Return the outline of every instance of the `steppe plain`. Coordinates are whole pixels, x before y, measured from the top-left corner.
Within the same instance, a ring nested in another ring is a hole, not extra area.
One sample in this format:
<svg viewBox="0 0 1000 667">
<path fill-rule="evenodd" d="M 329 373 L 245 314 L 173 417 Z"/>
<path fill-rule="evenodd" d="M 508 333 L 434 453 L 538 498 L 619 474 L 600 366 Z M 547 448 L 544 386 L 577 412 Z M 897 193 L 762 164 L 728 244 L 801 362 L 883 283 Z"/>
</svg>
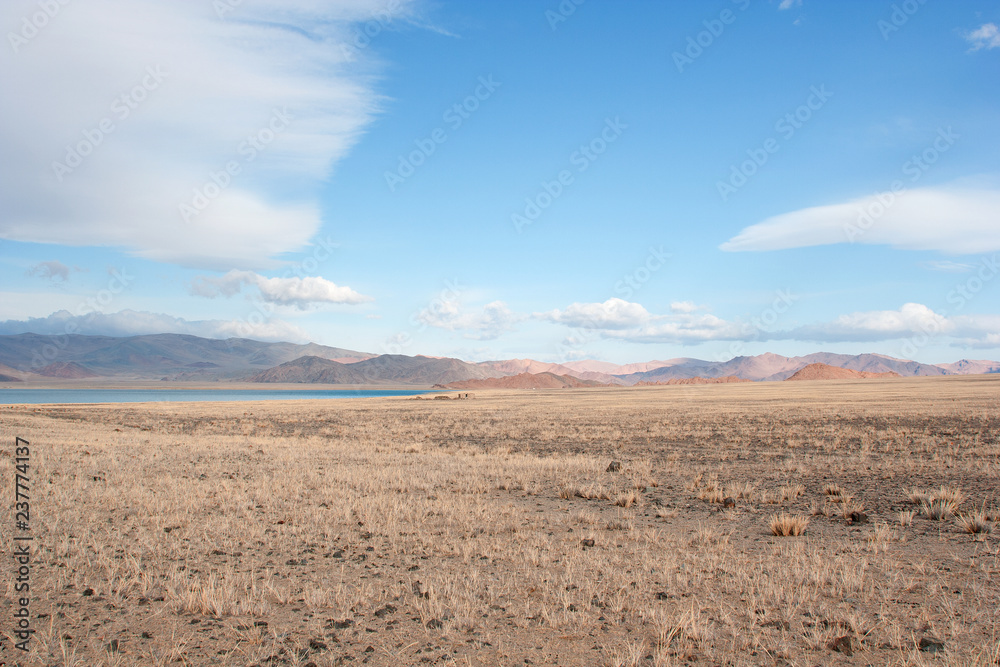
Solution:
<svg viewBox="0 0 1000 667">
<path fill-rule="evenodd" d="M 1000 377 L 996 376 L 527 391 L 477 391 L 473 400 L 366 399 L 240 403 L 4 406 L 1 410 L 4 501 L 0 531 L 7 545 L 13 525 L 14 437 L 31 442 L 34 634 L 29 655 L 19 655 L 5 637 L 2 659 L 27 665 L 545 665 L 996 665 L 1000 659 L 1000 544 L 996 524 L 1000 497 Z M 14 593 L 12 565 L 2 567 L 0 630 L 9 634 Z M 783 513 L 789 528 L 808 522 L 801 535 L 774 536 L 771 521 Z"/>
</svg>

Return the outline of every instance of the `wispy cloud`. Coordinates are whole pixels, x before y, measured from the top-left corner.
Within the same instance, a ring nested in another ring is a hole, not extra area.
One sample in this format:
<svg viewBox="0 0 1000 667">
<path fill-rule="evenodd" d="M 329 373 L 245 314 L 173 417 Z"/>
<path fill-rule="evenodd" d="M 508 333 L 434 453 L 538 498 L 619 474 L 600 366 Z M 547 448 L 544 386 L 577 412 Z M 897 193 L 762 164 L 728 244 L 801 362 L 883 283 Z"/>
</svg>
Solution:
<svg viewBox="0 0 1000 667">
<path fill-rule="evenodd" d="M 26 275 L 34 277 L 40 277 L 46 279 L 63 282 L 68 281 L 71 271 L 78 271 L 81 269 L 73 269 L 59 261 L 54 260 L 41 262 L 32 266 L 26 271 Z"/>
<path fill-rule="evenodd" d="M 18 103 L 7 105 L 0 121 L 0 200 L 4 208 L 0 237 L 27 242 L 117 246 L 148 259 L 216 270 L 273 266 L 280 254 L 301 249 L 321 226 L 316 193 L 333 163 L 347 155 L 380 107 L 373 85 L 374 51 L 339 48 L 354 42 L 357 23 L 385 16 L 386 0 L 326 2 L 315 0 L 247 0 L 243 2 L 177 2 L 173 0 L 90 0 L 62 10 L 28 41 L 0 54 L 0 88 L 17 92 Z M 0 2 L 0 24 L 20 26 L 24 12 L 38 11 L 33 3 Z M 391 5 L 402 23 L 410 13 L 411 0 L 396 0 Z M 180 211 L 183 203 L 195 203 L 198 214 L 185 220 Z M 230 11 L 216 13 L 215 5 L 225 5 Z"/>
<path fill-rule="evenodd" d="M 970 51 L 977 51 L 983 49 L 991 49 L 1000 47 L 1000 28 L 994 23 L 986 23 L 975 30 L 965 34 L 965 38 L 971 45 Z"/>
<path fill-rule="evenodd" d="M 803 0 L 782 0 L 779 6 L 779 10 L 787 10 L 793 7 L 797 6 L 801 6 Z"/>
<path fill-rule="evenodd" d="M 74 317 L 69 311 L 61 310 L 43 318 L 31 318 L 24 320 L 9 320 L 0 322 L 0 335 L 28 333 L 61 335 L 71 332 L 88 335 L 125 336 L 165 333 L 185 334 L 218 339 L 237 337 L 268 341 L 308 342 L 309 336 L 304 330 L 292 324 L 276 319 L 255 323 L 237 320 L 207 320 L 193 321 L 164 314 L 127 310 L 107 314 L 96 312 Z"/>
<path fill-rule="evenodd" d="M 933 250 L 957 254 L 992 252 L 1000 249 L 1000 189 L 925 188 L 901 192 L 887 199 L 884 193 L 838 204 L 808 208 L 772 217 L 748 227 L 719 247 L 726 251 L 762 251 L 853 242 L 890 246 L 901 249 L 918 250 Z"/>
<path fill-rule="evenodd" d="M 363 295 L 346 286 L 340 286 L 324 278 L 315 276 L 299 277 L 281 277 L 269 278 L 250 271 L 232 270 L 220 277 L 200 276 L 193 280 L 190 290 L 193 295 L 210 298 L 229 297 L 239 293 L 247 286 L 255 287 L 261 300 L 274 304 L 295 306 L 301 310 L 317 304 L 358 304 L 373 301 L 372 297 Z"/>
<path fill-rule="evenodd" d="M 974 265 L 965 263 L 957 262 L 949 260 L 931 260 L 920 263 L 922 267 L 935 271 L 953 273 L 965 273 L 975 269 Z"/>
<path fill-rule="evenodd" d="M 466 338 L 477 340 L 494 340 L 504 333 L 513 330 L 516 323 L 522 321 L 524 317 L 515 313 L 503 301 L 495 301 L 487 304 L 480 310 L 467 311 L 458 300 L 436 302 L 434 306 L 423 309 L 416 315 L 416 320 L 422 325 L 454 331 L 463 331 Z"/>
</svg>

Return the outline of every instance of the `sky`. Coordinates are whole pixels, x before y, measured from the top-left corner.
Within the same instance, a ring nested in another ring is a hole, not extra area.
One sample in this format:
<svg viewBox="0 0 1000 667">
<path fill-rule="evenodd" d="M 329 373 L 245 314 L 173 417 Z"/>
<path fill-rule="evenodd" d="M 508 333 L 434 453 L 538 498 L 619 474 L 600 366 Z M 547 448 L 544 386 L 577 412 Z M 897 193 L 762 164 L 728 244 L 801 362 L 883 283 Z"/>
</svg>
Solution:
<svg viewBox="0 0 1000 667">
<path fill-rule="evenodd" d="M 0 6 L 0 155 L 0 333 L 127 335 L 164 332 L 320 343 L 364 352 L 457 357 L 472 361 L 526 357 L 551 362 L 596 359 L 618 363 L 687 357 L 719 361 L 750 354 L 877 353 L 931 363 L 1000 358 L 1000 19 L 1000 4 L 983 0 L 721 0 L 698 2 L 635 0 L 507 0 L 503 2 L 406 0 L 5 0 Z"/>
</svg>

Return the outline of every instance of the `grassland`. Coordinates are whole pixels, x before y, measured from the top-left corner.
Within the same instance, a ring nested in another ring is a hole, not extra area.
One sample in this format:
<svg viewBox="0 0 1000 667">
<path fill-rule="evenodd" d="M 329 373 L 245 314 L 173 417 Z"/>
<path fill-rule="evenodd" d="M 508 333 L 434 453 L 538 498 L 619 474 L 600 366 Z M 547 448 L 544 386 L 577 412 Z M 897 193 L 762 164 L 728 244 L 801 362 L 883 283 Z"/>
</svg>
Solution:
<svg viewBox="0 0 1000 667">
<path fill-rule="evenodd" d="M 5 654 L 29 665 L 515 665 L 828 665 L 996 665 L 1000 655 L 1000 547 L 996 527 L 1000 485 L 1000 378 L 978 377 L 477 393 L 474 401 L 379 399 L 203 404 L 131 404 L 108 406 L 9 406 L 2 409 L 4 489 L 12 489 L 14 435 L 32 442 L 32 523 L 37 557 L 32 583 L 35 634 L 28 657 Z M 4 566 L 0 628 L 10 629 L 14 575 Z M 14 523 L 13 502 L 4 502 L 0 526 L 6 544 Z"/>
</svg>

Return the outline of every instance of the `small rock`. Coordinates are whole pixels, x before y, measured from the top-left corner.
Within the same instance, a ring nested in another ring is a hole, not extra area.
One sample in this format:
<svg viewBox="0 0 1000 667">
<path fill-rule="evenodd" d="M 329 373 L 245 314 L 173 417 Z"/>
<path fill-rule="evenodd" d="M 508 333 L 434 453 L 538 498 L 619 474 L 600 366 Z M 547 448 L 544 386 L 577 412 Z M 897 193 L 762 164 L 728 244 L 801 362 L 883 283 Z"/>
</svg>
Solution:
<svg viewBox="0 0 1000 667">
<path fill-rule="evenodd" d="M 612 473 L 621 471 L 621 463 L 618 461 L 612 461 L 607 468 L 606 471 Z"/>
<path fill-rule="evenodd" d="M 736 502 L 734 498 L 730 497 L 726 497 L 723 501 L 723 507 L 728 509 L 731 508 L 735 508 Z"/>
<path fill-rule="evenodd" d="M 924 652 L 933 653 L 942 652 L 944 649 L 944 642 L 941 640 L 933 637 L 925 636 L 920 639 L 919 646 L 920 651 Z"/>
<path fill-rule="evenodd" d="M 663 600 L 670 599 L 670 594 L 666 592 L 662 591 L 655 594 L 655 598 L 658 600 Z"/>
<path fill-rule="evenodd" d="M 145 639 L 152 639 L 152 635 L 147 631 L 143 631 L 141 636 Z"/>
<path fill-rule="evenodd" d="M 595 545 L 595 540 L 593 539 L 583 539 L 580 544 L 584 547 L 594 547 Z"/>
<path fill-rule="evenodd" d="M 438 619 L 432 619 L 426 622 L 426 627 L 429 629 L 434 629 L 443 627 L 442 621 Z"/>
<path fill-rule="evenodd" d="M 327 644 L 323 642 L 316 639 L 311 639 L 309 642 L 309 649 L 316 652 L 323 651 L 327 650 Z"/>
<path fill-rule="evenodd" d="M 854 511 L 849 515 L 850 523 L 857 523 L 862 524 L 868 522 L 868 516 L 862 512 Z"/>
<path fill-rule="evenodd" d="M 93 589 L 91 588 L 87 588 L 83 591 L 82 595 L 86 597 L 89 597 L 94 595 L 95 593 Z"/>
<path fill-rule="evenodd" d="M 336 629 L 345 629 L 353 625 L 354 621 L 350 619 L 346 619 L 342 621 L 333 621 L 333 627 Z"/>
<path fill-rule="evenodd" d="M 827 645 L 830 650 L 843 653 L 848 656 L 853 655 L 853 645 L 851 636 L 847 635 L 831 640 Z"/>
<path fill-rule="evenodd" d="M 380 618 L 393 613 L 397 611 L 396 607 L 390 604 L 388 604 L 381 609 L 374 611 L 374 616 Z"/>
</svg>

